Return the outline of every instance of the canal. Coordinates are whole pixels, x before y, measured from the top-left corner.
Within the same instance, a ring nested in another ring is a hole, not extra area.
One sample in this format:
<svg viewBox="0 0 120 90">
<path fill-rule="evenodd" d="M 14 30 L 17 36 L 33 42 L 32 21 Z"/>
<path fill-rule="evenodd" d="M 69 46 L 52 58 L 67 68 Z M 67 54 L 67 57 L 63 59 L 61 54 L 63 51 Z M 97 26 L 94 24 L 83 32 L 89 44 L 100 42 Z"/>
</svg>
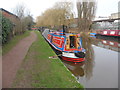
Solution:
<svg viewBox="0 0 120 90">
<path fill-rule="evenodd" d="M 81 36 L 82 40 L 82 45 L 83 47 L 86 51 L 85 61 L 80 63 L 75 63 L 66 61 L 61 59 L 61 52 L 58 51 L 52 47 L 53 49 L 59 57 L 63 63 L 71 73 L 76 78 L 78 82 L 84 86 L 86 88 L 118 88 L 118 54 L 120 54 L 120 41 L 115 37 L 97 36 L 96 37 L 94 36 L 83 35 Z"/>
<path fill-rule="evenodd" d="M 61 60 L 68 69 L 76 78 L 78 82 L 82 84 L 85 88 L 118 88 L 118 54 L 120 50 L 119 48 L 120 46 L 120 42 L 118 42 L 118 38 L 111 37 L 99 36 L 95 37 L 91 37 L 83 36 L 82 39 L 82 44 L 83 46 L 86 50 L 86 58 L 85 62 L 79 63 L 74 63 L 68 62 Z"/>
</svg>

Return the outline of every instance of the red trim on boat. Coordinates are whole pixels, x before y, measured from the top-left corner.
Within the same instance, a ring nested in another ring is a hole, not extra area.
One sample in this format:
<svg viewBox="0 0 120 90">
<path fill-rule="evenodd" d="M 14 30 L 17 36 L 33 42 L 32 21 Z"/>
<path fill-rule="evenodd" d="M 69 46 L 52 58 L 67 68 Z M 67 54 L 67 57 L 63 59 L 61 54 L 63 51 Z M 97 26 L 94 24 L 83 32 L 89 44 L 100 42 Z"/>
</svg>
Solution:
<svg viewBox="0 0 120 90">
<path fill-rule="evenodd" d="M 62 56 L 62 60 L 70 61 L 75 62 L 80 62 L 85 61 L 85 58 L 70 58 Z"/>
</svg>

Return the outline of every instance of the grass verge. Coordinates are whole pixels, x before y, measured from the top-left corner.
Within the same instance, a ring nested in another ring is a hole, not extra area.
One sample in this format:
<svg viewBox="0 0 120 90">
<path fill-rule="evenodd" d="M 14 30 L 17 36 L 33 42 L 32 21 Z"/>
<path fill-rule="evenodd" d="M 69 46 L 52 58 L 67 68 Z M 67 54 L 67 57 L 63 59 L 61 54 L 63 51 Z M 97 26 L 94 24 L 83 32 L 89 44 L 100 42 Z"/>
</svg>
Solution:
<svg viewBox="0 0 120 90">
<path fill-rule="evenodd" d="M 36 31 L 35 33 L 36 33 L 38 37 L 36 41 L 33 43 L 28 52 L 28 53 L 21 66 L 17 73 L 16 78 L 13 84 L 13 87 L 16 88 L 83 88 L 76 80 L 71 74 L 70 71 L 67 70 L 63 64 L 59 59 L 49 59 L 49 56 L 54 56 L 55 54 L 54 52 L 44 39 L 39 32 Z"/>
<path fill-rule="evenodd" d="M 10 51 L 20 40 L 30 35 L 30 31 L 26 31 L 24 34 L 20 35 L 18 35 L 12 38 L 12 40 L 11 40 L 2 47 L 2 55 L 3 55 Z"/>
</svg>

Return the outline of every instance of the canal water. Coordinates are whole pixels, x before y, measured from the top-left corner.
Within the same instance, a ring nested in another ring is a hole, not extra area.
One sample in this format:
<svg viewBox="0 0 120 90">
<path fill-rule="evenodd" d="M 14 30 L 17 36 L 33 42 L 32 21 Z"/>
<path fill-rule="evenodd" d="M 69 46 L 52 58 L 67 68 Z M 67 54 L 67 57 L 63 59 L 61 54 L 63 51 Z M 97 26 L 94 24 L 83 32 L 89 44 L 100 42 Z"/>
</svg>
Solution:
<svg viewBox="0 0 120 90">
<path fill-rule="evenodd" d="M 64 64 L 71 72 L 76 78 L 78 82 L 82 84 L 85 88 L 118 88 L 118 54 L 120 50 L 120 42 L 118 42 L 118 38 L 110 37 L 100 36 L 94 37 L 83 36 L 82 39 L 82 44 L 83 46 L 86 50 L 86 58 L 85 62 L 79 63 L 75 63 L 67 62 L 62 60 L 62 61 Z"/>
</svg>

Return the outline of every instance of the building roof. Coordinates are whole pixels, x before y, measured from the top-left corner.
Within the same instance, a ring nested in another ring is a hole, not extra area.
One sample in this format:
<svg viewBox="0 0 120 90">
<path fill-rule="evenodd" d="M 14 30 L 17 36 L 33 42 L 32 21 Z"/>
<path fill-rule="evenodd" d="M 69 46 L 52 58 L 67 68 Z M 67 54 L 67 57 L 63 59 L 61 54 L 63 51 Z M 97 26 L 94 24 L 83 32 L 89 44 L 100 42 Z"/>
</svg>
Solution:
<svg viewBox="0 0 120 90">
<path fill-rule="evenodd" d="M 8 13 L 18 18 L 19 18 L 19 17 L 12 13 L 2 8 L 0 8 L 0 10 Z"/>
</svg>

